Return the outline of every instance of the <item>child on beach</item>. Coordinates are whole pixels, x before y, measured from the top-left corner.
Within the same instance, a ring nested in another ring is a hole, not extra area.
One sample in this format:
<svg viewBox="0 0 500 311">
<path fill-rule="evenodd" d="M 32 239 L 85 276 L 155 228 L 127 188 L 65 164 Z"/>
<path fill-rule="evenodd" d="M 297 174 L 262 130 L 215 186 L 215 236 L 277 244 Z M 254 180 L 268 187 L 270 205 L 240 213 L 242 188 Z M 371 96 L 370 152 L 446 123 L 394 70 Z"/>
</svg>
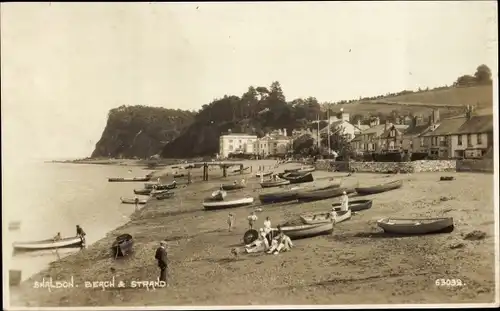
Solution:
<svg viewBox="0 0 500 311">
<path fill-rule="evenodd" d="M 231 232 L 234 225 L 234 215 L 231 213 L 230 212 L 228 216 L 227 223 L 229 228 L 228 229 L 229 232 Z"/>
</svg>

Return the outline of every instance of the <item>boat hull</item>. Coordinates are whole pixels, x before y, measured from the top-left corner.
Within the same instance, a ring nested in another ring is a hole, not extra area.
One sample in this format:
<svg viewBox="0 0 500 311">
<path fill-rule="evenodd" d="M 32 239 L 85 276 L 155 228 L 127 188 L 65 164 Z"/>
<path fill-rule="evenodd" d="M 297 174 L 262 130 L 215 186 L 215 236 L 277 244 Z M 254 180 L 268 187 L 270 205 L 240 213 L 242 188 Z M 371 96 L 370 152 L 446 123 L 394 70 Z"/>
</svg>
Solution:
<svg viewBox="0 0 500 311">
<path fill-rule="evenodd" d="M 121 198 L 121 202 L 124 204 L 136 204 L 135 199 L 131 198 Z M 137 204 L 143 205 L 147 203 L 147 200 L 138 200 Z"/>
<path fill-rule="evenodd" d="M 409 219 L 387 218 L 382 219 L 377 222 L 377 225 L 384 230 L 384 232 L 392 234 L 405 235 L 420 235 L 438 233 L 449 232 L 453 231 L 454 227 L 454 223 L 453 218 L 449 218 Z"/>
<path fill-rule="evenodd" d="M 372 208 L 372 200 L 353 200 L 355 201 L 350 201 L 348 205 L 350 210 L 354 212 L 355 212 Z M 332 207 L 336 209 L 340 209 L 341 205 L 341 203 L 334 203 L 333 202 Z"/>
<path fill-rule="evenodd" d="M 229 201 L 221 201 L 217 202 L 211 201 L 207 201 L 203 202 L 203 206 L 205 210 L 216 210 L 232 208 L 247 206 L 253 204 L 253 198 L 246 198 L 244 199 L 235 200 Z"/>
<path fill-rule="evenodd" d="M 134 244 L 134 240 L 130 234 L 123 234 L 116 238 L 111 247 L 112 253 L 112 254 L 115 258 L 117 257 L 121 257 L 125 256 L 131 252 Z"/>
<path fill-rule="evenodd" d="M 365 195 L 376 194 L 392 190 L 398 189 L 402 187 L 403 183 L 400 179 L 399 181 L 396 181 L 371 187 L 359 187 L 355 188 L 355 191 L 360 195 Z"/>
<path fill-rule="evenodd" d="M 317 213 L 310 215 L 301 215 L 300 217 L 303 222 L 307 224 L 317 224 L 326 222 L 330 222 L 332 221 L 330 212 L 320 212 L 322 213 Z M 339 214 L 338 213 L 336 217 L 335 224 L 337 224 L 343 222 L 351 218 L 352 215 L 351 210 L 347 210 L 349 211 Z"/>
<path fill-rule="evenodd" d="M 297 200 L 300 202 L 309 202 L 323 200 L 338 197 L 342 195 L 344 191 L 348 194 L 353 193 L 354 193 L 354 189 L 346 188 L 332 188 L 330 189 L 319 190 L 315 190 L 300 192 L 297 196 Z"/>
<path fill-rule="evenodd" d="M 134 189 L 134 194 L 139 195 L 150 195 L 150 194 L 152 190 L 153 189 Z"/>
<path fill-rule="evenodd" d="M 226 185 L 222 185 L 222 189 L 227 191 L 236 190 L 242 189 L 246 187 L 245 186 L 240 184 L 224 184 Z"/>
<path fill-rule="evenodd" d="M 287 226 L 281 227 L 281 230 L 292 240 L 296 240 L 313 237 L 331 234 L 333 231 L 333 222 L 325 222 L 324 223 L 314 224 L 308 224 L 297 226 Z M 254 232 L 250 233 L 251 229 L 245 233 L 244 238 L 246 242 L 254 237 L 259 235 L 255 235 Z M 274 227 L 267 236 L 268 240 L 270 240 L 278 234 L 278 230 Z"/>
<path fill-rule="evenodd" d="M 135 178 L 108 178 L 108 182 L 141 182 L 148 181 L 152 178 L 150 177 L 137 177 Z"/>
<path fill-rule="evenodd" d="M 278 187 L 280 186 L 289 185 L 290 183 L 290 181 L 288 180 L 282 180 L 280 181 L 271 181 L 260 183 L 261 187 L 264 188 Z"/>
<path fill-rule="evenodd" d="M 66 248 L 78 248 L 82 247 L 84 243 L 80 237 L 73 237 L 69 238 L 65 238 L 57 241 L 50 239 L 40 241 L 26 242 L 17 242 L 13 243 L 13 247 L 15 252 L 21 252 L 36 251 L 53 249 Z"/>
<path fill-rule="evenodd" d="M 156 199 L 158 200 L 162 200 L 171 198 L 176 194 L 173 192 L 164 192 L 166 193 L 162 193 L 155 196 Z"/>
<path fill-rule="evenodd" d="M 266 177 L 271 175 L 275 172 L 271 171 L 269 172 L 260 172 L 256 174 L 256 177 Z"/>
<path fill-rule="evenodd" d="M 310 173 L 306 173 L 298 176 L 288 176 L 288 174 L 285 174 L 282 178 L 286 180 L 290 181 L 290 184 L 295 184 L 302 183 L 313 182 L 314 180 L 314 178 L 312 174 Z"/>
</svg>

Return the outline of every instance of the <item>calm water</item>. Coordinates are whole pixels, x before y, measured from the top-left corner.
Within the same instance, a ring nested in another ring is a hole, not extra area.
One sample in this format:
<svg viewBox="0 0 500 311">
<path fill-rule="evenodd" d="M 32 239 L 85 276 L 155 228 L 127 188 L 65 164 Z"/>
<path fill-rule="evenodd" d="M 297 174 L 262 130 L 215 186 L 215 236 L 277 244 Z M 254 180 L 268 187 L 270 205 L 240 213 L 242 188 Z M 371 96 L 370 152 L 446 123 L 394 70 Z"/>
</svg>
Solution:
<svg viewBox="0 0 500 311">
<path fill-rule="evenodd" d="M 86 232 L 87 244 L 91 244 L 104 236 L 109 231 L 127 222 L 130 215 L 134 210 L 134 205 L 121 204 L 120 197 L 134 197 L 133 188 L 143 188 L 143 182 L 131 183 L 111 183 L 107 182 L 107 177 L 124 177 L 143 176 L 150 171 L 135 167 L 75 164 L 65 164 L 36 162 L 20 165 L 3 166 L 2 179 L 3 244 L 3 258 L 6 269 L 15 269 L 22 270 L 22 276 L 23 280 L 27 278 L 46 267 L 50 262 L 57 260 L 57 254 L 53 251 L 47 251 L 28 253 L 12 256 L 12 241 L 31 241 L 51 238 L 59 231 L 63 237 L 76 235 L 75 225 L 79 224 Z M 8 224 L 12 221 L 21 221 L 20 230 L 8 231 Z M 60 257 L 73 253 L 77 250 L 59 250 Z"/>
</svg>

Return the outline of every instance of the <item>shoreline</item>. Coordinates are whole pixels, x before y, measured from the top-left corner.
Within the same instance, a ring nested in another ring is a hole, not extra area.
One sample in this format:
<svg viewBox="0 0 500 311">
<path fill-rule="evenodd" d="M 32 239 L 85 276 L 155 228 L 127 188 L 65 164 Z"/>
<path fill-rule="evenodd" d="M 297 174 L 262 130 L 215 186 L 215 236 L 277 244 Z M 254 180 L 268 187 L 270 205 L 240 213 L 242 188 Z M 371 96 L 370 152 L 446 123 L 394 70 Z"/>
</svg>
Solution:
<svg viewBox="0 0 500 311">
<path fill-rule="evenodd" d="M 150 201 L 141 209 L 132 213 L 128 222 L 110 231 L 101 239 L 89 246 L 85 250 L 61 259 L 22 283 L 18 289 L 10 289 L 16 291 L 33 306 L 108 306 L 157 305 L 248 304 L 359 303 L 359 291 L 369 299 L 389 299 L 384 303 L 408 303 L 422 299 L 422 290 L 426 289 L 432 300 L 439 298 L 448 302 L 454 299 L 461 302 L 491 301 L 495 278 L 487 275 L 487 270 L 462 273 L 469 276 L 468 283 L 477 285 L 476 289 L 468 288 L 457 291 L 444 291 L 417 280 L 431 277 L 445 277 L 446 273 L 425 269 L 431 259 L 424 256 L 439 257 L 463 257 L 449 248 L 450 243 L 468 244 L 462 250 L 478 260 L 487 255 L 474 254 L 474 250 L 485 246 L 476 244 L 492 244 L 493 222 L 487 228 L 487 241 L 469 242 L 460 240 L 459 234 L 441 236 L 420 245 L 419 240 L 410 238 L 406 241 L 387 239 L 369 240 L 369 250 L 358 244 L 361 239 L 350 240 L 357 230 L 365 230 L 367 219 L 369 227 L 374 227 L 369 215 L 380 208 L 390 208 L 392 194 L 381 196 L 380 204 L 367 213 L 361 224 L 351 220 L 354 231 L 345 226 L 347 236 L 330 237 L 301 240 L 292 251 L 276 257 L 247 255 L 242 259 L 231 259 L 228 246 L 240 242 L 246 227 L 243 215 L 250 212 L 249 208 L 230 209 L 238 213 L 237 232 L 229 235 L 224 228 L 226 209 L 216 213 L 200 210 L 200 198 L 205 197 L 222 181 L 229 181 L 242 175 L 230 175 L 226 179 L 212 175 L 210 182 L 200 182 L 201 176 L 193 174 L 194 184 L 176 190 L 177 201 Z M 125 289 L 123 294 L 118 290 L 94 291 L 87 289 L 48 294 L 31 288 L 30 283 L 49 277 L 63 280 L 71 276 L 81 283 L 85 277 L 147 279 L 158 274 L 152 254 L 160 239 L 169 239 L 169 253 L 173 268 L 173 285 L 167 290 L 145 291 Z M 381 295 L 355 281 L 340 281 L 348 288 L 341 290 L 319 280 L 328 276 L 319 271 L 326 269 L 338 271 L 329 277 L 338 278 L 345 274 L 351 279 L 366 279 L 367 283 L 379 288 L 382 293 L 389 290 L 389 285 L 402 280 L 411 289 L 391 289 L 397 294 Z M 134 255 L 129 258 L 114 260 L 106 257 L 114 236 L 129 231 L 135 239 Z M 275 221 L 283 222 L 291 210 L 300 210 L 300 206 L 289 206 L 284 211 L 282 205 L 262 206 L 265 212 L 259 214 L 259 223 L 268 212 Z M 381 244 L 383 240 L 394 246 L 399 246 L 403 253 L 420 249 L 420 253 L 406 258 L 394 253 L 394 248 Z M 391 178 L 421 179 L 434 178 L 435 174 L 419 173 L 410 176 L 403 174 Z M 312 266 L 304 261 L 306 271 L 293 272 L 293 263 L 307 259 L 315 261 Z M 347 245 L 332 254 L 333 258 L 324 254 L 325 248 L 332 244 Z M 259 189 L 254 180 L 246 193 L 256 197 L 262 191 L 277 191 Z M 273 288 L 266 277 L 277 278 L 290 286 Z M 282 271 L 298 274 L 291 279 L 287 276 L 269 276 L 269 271 Z M 212 279 L 214 288 L 227 287 L 227 295 L 216 294 L 206 279 Z M 453 264 L 448 264 L 441 259 L 433 267 L 442 266 L 450 273 L 454 271 Z M 363 180 L 370 178 L 375 181 L 387 178 L 381 174 L 363 174 Z M 393 266 L 385 251 L 401 259 L 396 260 L 403 268 Z M 373 265 L 369 263 L 372 251 L 384 260 Z M 325 208 L 332 200 L 307 205 L 313 208 Z M 459 222 L 464 217 L 457 217 L 457 226 L 462 234 L 470 229 Z M 156 170 L 153 175 L 163 177 L 166 170 Z M 307 283 L 315 284 L 319 281 L 323 285 L 301 285 L 300 278 Z M 422 259 L 411 266 L 412 256 Z M 326 176 L 340 176 L 334 173 L 317 172 Z M 354 183 L 356 178 L 346 178 L 346 183 Z M 460 207 L 465 208 L 472 202 L 459 203 Z M 417 181 L 414 186 L 425 186 L 425 182 Z M 255 175 L 255 166 L 252 175 L 245 174 L 245 179 Z M 471 179 L 465 175 L 460 174 L 460 179 Z M 17 307 L 23 304 L 21 299 L 15 303 Z M 405 204 L 398 203 L 396 208 L 401 209 Z M 257 264 L 268 267 L 262 271 Z M 334 260 L 334 266 L 327 264 L 330 260 Z M 330 291 L 334 288 L 338 289 L 334 295 Z M 419 199 L 425 201 L 428 193 Z M 109 266 L 114 267 L 116 272 L 110 271 Z M 428 303 L 439 303 L 439 301 L 424 301 Z M 474 195 L 474 201 L 482 196 Z M 432 187 L 426 187 L 427 191 L 432 191 Z M 197 275 L 192 275 L 191 271 L 197 271 Z M 378 253 L 377 246 L 384 252 Z M 460 195 L 460 190 L 452 194 Z M 447 187 L 451 184 L 440 184 Z"/>
</svg>

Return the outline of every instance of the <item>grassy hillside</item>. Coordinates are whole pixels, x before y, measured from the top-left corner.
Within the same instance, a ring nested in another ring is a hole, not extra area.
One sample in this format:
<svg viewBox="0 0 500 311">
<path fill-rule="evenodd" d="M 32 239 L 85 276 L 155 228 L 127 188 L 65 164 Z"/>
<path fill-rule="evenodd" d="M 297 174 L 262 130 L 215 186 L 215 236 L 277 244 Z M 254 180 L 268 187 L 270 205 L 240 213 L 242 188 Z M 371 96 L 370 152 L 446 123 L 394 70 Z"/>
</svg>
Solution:
<svg viewBox="0 0 500 311">
<path fill-rule="evenodd" d="M 417 92 L 409 94 L 373 100 L 368 100 L 341 105 L 336 105 L 336 108 L 344 108 L 344 111 L 354 114 L 371 114 L 382 113 L 387 114 L 394 110 L 404 112 L 408 112 L 428 114 L 429 110 L 438 106 L 442 116 L 461 114 L 465 106 L 469 104 L 477 105 L 476 112 L 482 114 L 488 114 L 493 112 L 493 90 L 491 85 L 482 85 L 484 86 L 462 87 L 458 88 L 452 87 L 445 89 Z"/>
</svg>

